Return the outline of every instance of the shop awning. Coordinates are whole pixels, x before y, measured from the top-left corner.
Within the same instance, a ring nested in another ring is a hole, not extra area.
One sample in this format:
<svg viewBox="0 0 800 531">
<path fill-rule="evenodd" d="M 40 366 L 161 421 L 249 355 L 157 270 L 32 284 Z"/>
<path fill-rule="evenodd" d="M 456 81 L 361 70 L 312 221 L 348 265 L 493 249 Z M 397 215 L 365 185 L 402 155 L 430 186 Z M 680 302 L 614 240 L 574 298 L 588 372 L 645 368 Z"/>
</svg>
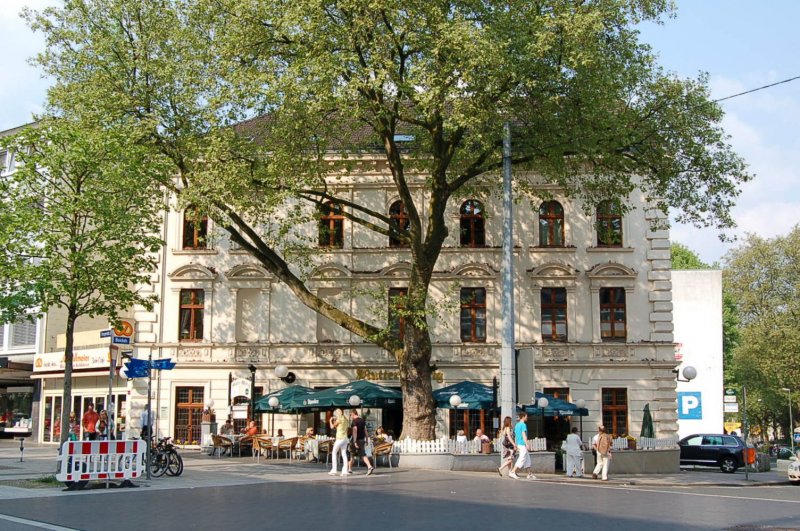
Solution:
<svg viewBox="0 0 800 531">
<path fill-rule="evenodd" d="M 313 389 L 299 385 L 293 385 L 282 389 L 274 391 L 262 396 L 255 401 L 254 408 L 256 413 L 296 413 L 302 410 L 303 404 L 303 399 L 314 391 Z M 269 405 L 269 401 L 273 397 L 277 398 L 279 402 L 278 406 L 273 408 Z"/>
<path fill-rule="evenodd" d="M 562 399 L 547 395 L 537 391 L 535 394 L 536 401 L 543 397 L 547 398 L 548 402 L 548 407 L 542 408 L 535 404 L 522 406 L 522 409 L 530 415 L 535 416 L 547 416 L 551 417 L 562 416 L 588 416 L 588 408 L 579 408 L 574 404 Z"/>
<path fill-rule="evenodd" d="M 312 393 L 302 398 L 303 403 L 300 409 L 308 411 L 327 408 L 338 407 L 344 408 L 353 407 L 350 401 L 350 397 L 356 394 L 360 399 L 359 407 L 392 408 L 399 408 L 402 404 L 402 395 L 400 391 L 364 380 L 357 380 L 350 383 Z"/>
<path fill-rule="evenodd" d="M 463 381 L 437 390 L 433 392 L 433 397 L 436 402 L 436 408 L 454 409 L 483 410 L 490 409 L 494 403 L 493 391 L 491 387 L 470 381 Z M 457 394 L 461 399 L 460 405 L 455 409 L 450 403 L 450 398 Z"/>
</svg>

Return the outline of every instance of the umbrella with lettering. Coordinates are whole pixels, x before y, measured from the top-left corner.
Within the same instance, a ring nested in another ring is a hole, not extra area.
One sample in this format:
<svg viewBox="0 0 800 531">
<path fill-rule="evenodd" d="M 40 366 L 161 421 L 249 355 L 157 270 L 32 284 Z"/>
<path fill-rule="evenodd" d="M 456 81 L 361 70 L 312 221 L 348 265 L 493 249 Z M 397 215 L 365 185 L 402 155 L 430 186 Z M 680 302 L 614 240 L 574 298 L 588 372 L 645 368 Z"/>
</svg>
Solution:
<svg viewBox="0 0 800 531">
<path fill-rule="evenodd" d="M 303 398 L 315 391 L 313 389 L 299 385 L 292 385 L 282 389 L 277 390 L 260 397 L 255 401 L 254 408 L 256 413 L 296 413 L 301 410 L 298 408 L 303 405 Z M 278 398 L 278 405 L 274 408 L 270 406 L 269 402 L 272 397 Z"/>
<path fill-rule="evenodd" d="M 388 408 L 399 408 L 402 404 L 402 395 L 399 390 L 364 380 L 358 380 L 328 389 L 318 391 L 302 397 L 302 406 L 298 409 L 311 410 L 338 407 L 350 407 L 356 405 L 363 407 Z M 353 404 L 349 399 L 355 395 L 360 399 L 358 404 Z"/>
</svg>

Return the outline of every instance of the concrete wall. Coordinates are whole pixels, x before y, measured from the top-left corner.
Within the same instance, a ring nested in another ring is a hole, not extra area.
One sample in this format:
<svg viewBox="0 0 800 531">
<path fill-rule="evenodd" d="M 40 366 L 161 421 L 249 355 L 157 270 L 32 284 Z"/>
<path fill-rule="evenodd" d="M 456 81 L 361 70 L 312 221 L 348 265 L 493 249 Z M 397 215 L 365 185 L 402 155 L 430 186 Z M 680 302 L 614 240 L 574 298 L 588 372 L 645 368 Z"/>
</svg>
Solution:
<svg viewBox="0 0 800 531">
<path fill-rule="evenodd" d="M 679 395 L 678 410 L 679 437 L 703 432 L 722 433 L 723 427 L 723 364 L 722 341 L 722 272 L 718 270 L 686 270 L 673 272 L 673 288 L 675 339 L 679 345 L 678 352 L 682 357 L 680 370 L 687 366 L 693 366 L 697 371 L 697 377 L 689 382 L 678 382 L 677 391 Z"/>
</svg>

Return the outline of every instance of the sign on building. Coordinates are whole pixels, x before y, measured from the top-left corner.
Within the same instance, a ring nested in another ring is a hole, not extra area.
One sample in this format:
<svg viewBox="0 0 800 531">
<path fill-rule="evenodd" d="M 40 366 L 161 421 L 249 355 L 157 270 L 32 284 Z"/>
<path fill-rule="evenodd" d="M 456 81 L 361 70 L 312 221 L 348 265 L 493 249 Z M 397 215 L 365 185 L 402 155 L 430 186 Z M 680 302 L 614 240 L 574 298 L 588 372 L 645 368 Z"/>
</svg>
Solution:
<svg viewBox="0 0 800 531">
<path fill-rule="evenodd" d="M 678 419 L 687 419 L 698 420 L 702 419 L 702 392 L 677 392 L 678 406 Z"/>
</svg>

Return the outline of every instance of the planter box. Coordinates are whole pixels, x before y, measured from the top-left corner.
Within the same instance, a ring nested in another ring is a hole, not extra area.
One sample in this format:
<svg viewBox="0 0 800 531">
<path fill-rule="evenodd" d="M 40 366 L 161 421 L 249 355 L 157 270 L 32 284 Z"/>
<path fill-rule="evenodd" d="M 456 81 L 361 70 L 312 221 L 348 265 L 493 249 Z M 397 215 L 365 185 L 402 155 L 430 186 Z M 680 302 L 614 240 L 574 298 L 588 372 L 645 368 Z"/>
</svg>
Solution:
<svg viewBox="0 0 800 531">
<path fill-rule="evenodd" d="M 624 451 L 612 451 L 612 457 L 609 467 L 609 474 L 668 474 L 680 472 L 680 449 Z M 584 469 L 586 474 L 591 474 L 594 464 L 594 458 L 590 452 L 583 452 L 584 462 Z"/>
</svg>

